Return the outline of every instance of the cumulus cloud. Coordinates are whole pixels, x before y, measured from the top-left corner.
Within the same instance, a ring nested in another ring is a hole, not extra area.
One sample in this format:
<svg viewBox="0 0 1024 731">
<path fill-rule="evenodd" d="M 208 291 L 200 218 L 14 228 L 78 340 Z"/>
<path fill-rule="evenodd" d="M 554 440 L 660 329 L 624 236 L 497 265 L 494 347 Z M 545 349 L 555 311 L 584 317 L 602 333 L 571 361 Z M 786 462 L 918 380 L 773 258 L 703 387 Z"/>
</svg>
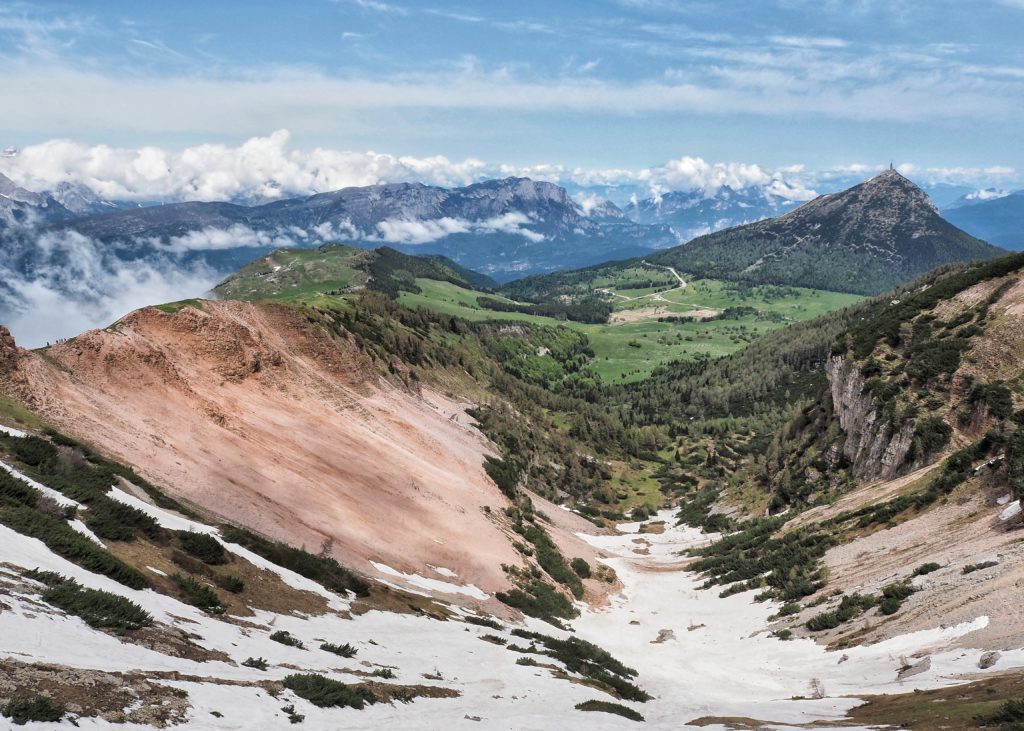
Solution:
<svg viewBox="0 0 1024 731">
<path fill-rule="evenodd" d="M 235 224 L 225 229 L 210 227 L 169 238 L 166 242 L 156 239 L 146 241 L 156 248 L 179 254 L 191 251 L 205 251 L 231 249 L 241 247 L 288 247 L 307 242 L 313 236 L 326 240 L 327 237 L 320 237 L 318 231 L 334 236 L 336 230 L 328 223 L 311 232 L 305 231 L 297 227 L 292 227 L 286 230 L 272 232 L 255 230 L 242 224 Z"/>
<path fill-rule="evenodd" d="M 0 322 L 10 329 L 19 344 L 25 347 L 38 347 L 61 338 L 71 337 L 91 328 L 107 326 L 129 312 L 142 306 L 203 295 L 219 280 L 219 275 L 203 263 L 185 263 L 177 258 L 157 255 L 130 261 L 119 260 L 104 244 L 72 231 L 39 235 L 32 249 L 30 242 L 6 242 L 0 266 Z M 31 266 L 25 266 L 27 256 Z"/>
<path fill-rule="evenodd" d="M 290 132 L 280 129 L 265 137 L 254 137 L 237 146 L 205 144 L 174 152 L 151 146 L 134 149 L 101 145 L 89 146 L 67 139 L 52 140 L 23 148 L 16 156 L 0 159 L 0 171 L 19 184 L 31 190 L 51 189 L 61 182 L 81 183 L 105 198 L 125 200 L 224 200 L 269 201 L 288 195 L 300 195 L 387 182 L 415 181 L 446 186 L 465 185 L 484 176 L 486 165 L 473 158 L 453 162 L 442 156 L 422 158 L 319 148 L 307 151 L 290 148 Z"/>
<path fill-rule="evenodd" d="M 525 214 L 518 212 L 509 212 L 499 216 L 478 221 L 471 221 L 450 217 L 422 220 L 390 219 L 377 223 L 377 234 L 363 237 L 364 241 L 412 245 L 426 244 L 454 234 L 480 233 L 505 233 L 519 235 L 536 243 L 546 239 L 543 235 L 524 226 L 532 221 Z"/>
</svg>

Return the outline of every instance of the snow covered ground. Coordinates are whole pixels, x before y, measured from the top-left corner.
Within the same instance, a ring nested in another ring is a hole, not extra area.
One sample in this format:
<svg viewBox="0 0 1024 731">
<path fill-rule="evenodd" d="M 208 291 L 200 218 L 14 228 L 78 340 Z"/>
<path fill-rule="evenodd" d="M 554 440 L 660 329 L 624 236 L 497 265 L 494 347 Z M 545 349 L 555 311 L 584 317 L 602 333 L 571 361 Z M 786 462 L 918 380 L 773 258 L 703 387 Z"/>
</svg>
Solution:
<svg viewBox="0 0 1024 731">
<path fill-rule="evenodd" d="M 55 556 L 41 543 L 0 526 L 0 579 L 16 580 L 17 567 L 50 569 L 75 578 L 85 585 L 128 595 L 162 623 L 188 629 L 203 647 L 225 653 L 232 661 L 200 661 L 173 657 L 92 629 L 77 618 L 41 611 L 28 592 L 3 597 L 10 608 L 0 612 L 0 657 L 111 671 L 176 671 L 208 681 L 158 680 L 188 691 L 191 729 L 291 728 L 283 707 L 291 704 L 307 718 L 301 727 L 313 730 L 369 728 L 414 729 L 637 729 L 636 723 L 614 715 L 578 712 L 573 706 L 588 699 L 614 700 L 600 691 L 554 677 L 549 669 L 517 665 L 519 654 L 480 638 L 489 634 L 515 641 L 508 631 L 414 615 L 374 611 L 347 619 L 348 601 L 231 543 L 225 546 L 244 559 L 277 573 L 288 585 L 329 597 L 331 610 L 319 616 L 277 614 L 261 610 L 239 622 L 226 621 L 151 590 L 133 591 Z M 861 693 L 901 692 L 956 683 L 958 673 L 977 672 L 978 651 L 942 651 L 943 644 L 986 623 L 984 616 L 967 625 L 915 633 L 870 647 L 829 653 L 810 640 L 779 641 L 763 629 L 776 606 L 752 603 L 752 592 L 721 599 L 715 591 L 698 591 L 699 579 L 681 568 L 680 551 L 710 540 L 691 528 L 671 527 L 661 534 L 639 534 L 635 524 L 623 526 L 621 535 L 583 537 L 612 556 L 609 560 L 626 589 L 603 610 L 587 610 L 573 623 L 578 635 L 602 646 L 640 672 L 637 683 L 656 698 L 648 703 L 627 703 L 645 716 L 648 728 L 679 729 L 700 716 L 744 716 L 763 719 L 778 728 L 839 718 L 859 701 L 845 696 Z M 363 710 L 318 708 L 286 691 L 275 698 L 260 686 L 223 684 L 280 679 L 296 671 L 319 672 L 346 682 L 359 682 L 364 674 L 381 667 L 394 668 L 394 683 L 436 686 L 458 690 L 459 698 L 419 698 L 410 704 L 376 704 Z M 118 491 L 114 496 L 149 512 L 167 527 L 211 530 Z M 905 659 L 921 652 L 932 654 L 931 669 L 901 682 L 895 678 Z M 359 653 L 347 660 L 318 649 L 321 642 L 352 643 Z M 306 650 L 269 641 L 270 632 L 284 629 L 304 642 Z M 1024 652 L 1004 652 L 997 669 L 1024 665 Z M 82 718 L 78 727 L 127 729 L 135 727 Z M 265 672 L 239 664 L 249 657 L 265 657 L 271 667 Z M 567 636 L 536 619 L 526 621 L 530 629 L 557 636 Z M 825 697 L 793 701 L 794 696 L 811 697 L 817 689 Z"/>
</svg>

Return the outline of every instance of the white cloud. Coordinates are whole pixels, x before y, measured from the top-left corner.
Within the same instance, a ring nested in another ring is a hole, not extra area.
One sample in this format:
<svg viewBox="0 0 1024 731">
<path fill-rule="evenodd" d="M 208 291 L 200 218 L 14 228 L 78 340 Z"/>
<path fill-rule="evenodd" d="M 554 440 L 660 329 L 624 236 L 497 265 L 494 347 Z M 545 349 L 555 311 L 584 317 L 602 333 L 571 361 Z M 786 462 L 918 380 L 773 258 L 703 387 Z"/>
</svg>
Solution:
<svg viewBox="0 0 1024 731">
<path fill-rule="evenodd" d="M 429 243 L 453 234 L 476 233 L 488 234 L 495 233 L 504 233 L 518 235 L 536 243 L 546 239 L 543 235 L 524 227 L 532 221 L 524 213 L 512 211 L 489 219 L 475 221 L 446 217 L 437 219 L 421 220 L 388 219 L 377 224 L 377 234 L 361 237 L 364 241 L 414 245 Z"/>
<path fill-rule="evenodd" d="M 32 256 L 32 266 L 28 274 L 23 273 L 9 249 L 0 263 L 0 321 L 9 328 L 21 346 L 38 347 L 61 338 L 74 336 L 87 329 L 106 326 L 129 312 L 143 306 L 204 295 L 219 280 L 218 274 L 202 264 L 185 265 L 177 259 L 154 256 L 142 260 L 122 261 L 109 254 L 109 247 L 74 232 L 46 233 L 37 239 L 38 249 Z"/>
<path fill-rule="evenodd" d="M 407 244 L 422 244 L 431 242 L 449 235 L 461 233 L 468 233 L 470 229 L 469 224 L 464 220 L 447 217 L 430 220 L 386 220 L 377 224 L 380 240 L 390 243 Z"/>
<path fill-rule="evenodd" d="M 389 182 L 417 181 L 447 186 L 468 184 L 479 178 L 487 166 L 474 158 L 453 162 L 442 156 L 423 158 L 316 148 L 308 152 L 289 148 L 290 132 L 280 129 L 266 137 L 254 137 L 235 147 L 205 143 L 176 153 L 154 147 L 114 148 L 104 145 L 88 146 L 69 140 L 52 140 L 24 148 L 16 157 L 0 159 L 0 171 L 24 187 L 35 190 L 51 189 L 64 180 L 84 184 L 105 198 L 135 200 L 272 200 L 288 194 L 305 194 Z"/>
</svg>

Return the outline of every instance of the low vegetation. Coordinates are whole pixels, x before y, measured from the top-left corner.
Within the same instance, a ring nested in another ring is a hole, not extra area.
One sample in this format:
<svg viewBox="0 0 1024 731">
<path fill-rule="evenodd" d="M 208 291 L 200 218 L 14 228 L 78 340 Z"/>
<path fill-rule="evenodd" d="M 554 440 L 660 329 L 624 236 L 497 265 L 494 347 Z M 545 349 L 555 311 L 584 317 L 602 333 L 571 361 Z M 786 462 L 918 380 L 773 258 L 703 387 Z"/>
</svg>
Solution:
<svg viewBox="0 0 1024 731">
<path fill-rule="evenodd" d="M 170 577 L 179 590 L 181 597 L 185 602 L 211 613 L 218 614 L 224 612 L 224 606 L 215 591 L 209 586 L 192 577 L 176 573 Z"/>
<path fill-rule="evenodd" d="M 621 716 L 634 721 L 641 722 L 645 721 L 644 717 L 636 711 L 623 705 L 605 701 L 595 700 L 589 700 L 580 703 L 575 706 L 577 710 L 609 713 Z"/>
<path fill-rule="evenodd" d="M 293 674 L 286 677 L 283 682 L 285 687 L 300 697 L 319 707 L 349 707 L 361 710 L 368 704 L 372 704 L 376 702 L 374 695 L 365 687 L 345 684 L 318 674 Z"/>
<path fill-rule="evenodd" d="M 44 601 L 68 613 L 80 617 L 90 626 L 101 629 L 110 629 L 120 632 L 128 632 L 153 625 L 153 617 L 136 603 L 124 597 L 107 591 L 85 588 L 74 580 L 53 572 L 33 570 L 24 573 L 26 577 L 39 581 L 47 586 L 42 595 Z"/>
<path fill-rule="evenodd" d="M 13 698 L 6 703 L 0 712 L 6 718 L 16 725 L 23 725 L 29 722 L 59 722 L 64 716 L 66 711 L 63 705 L 45 696 L 35 696 L 28 698 Z"/>
<path fill-rule="evenodd" d="M 270 541 L 242 528 L 226 525 L 221 527 L 221 535 L 225 541 L 241 545 L 277 565 L 295 572 L 322 585 L 329 590 L 344 594 L 350 591 L 357 596 L 369 596 L 369 584 L 361 577 L 341 565 L 329 555 L 315 555 L 279 542 Z"/>
</svg>

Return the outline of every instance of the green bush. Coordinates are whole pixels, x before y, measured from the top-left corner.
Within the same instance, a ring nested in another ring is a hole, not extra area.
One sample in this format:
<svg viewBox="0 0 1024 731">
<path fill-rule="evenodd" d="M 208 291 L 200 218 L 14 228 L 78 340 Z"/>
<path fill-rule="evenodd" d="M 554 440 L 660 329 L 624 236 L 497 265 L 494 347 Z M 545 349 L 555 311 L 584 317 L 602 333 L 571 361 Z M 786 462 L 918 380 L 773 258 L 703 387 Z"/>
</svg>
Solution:
<svg viewBox="0 0 1024 731">
<path fill-rule="evenodd" d="M 490 618 L 471 615 L 463 616 L 464 621 L 470 624 L 481 626 L 497 630 L 502 629 L 502 625 L 498 622 Z"/>
<path fill-rule="evenodd" d="M 243 666 L 257 669 L 262 671 L 266 671 L 268 667 L 268 663 L 263 657 L 255 658 L 250 657 L 241 663 Z"/>
<path fill-rule="evenodd" d="M 347 658 L 352 658 L 358 653 L 357 649 L 349 643 L 339 645 L 326 642 L 320 645 L 320 649 Z"/>
<path fill-rule="evenodd" d="M 244 581 L 237 576 L 228 574 L 230 575 L 218 575 L 214 576 L 214 581 L 217 586 L 229 592 L 237 594 L 244 591 L 245 585 Z"/>
<path fill-rule="evenodd" d="M 304 644 L 301 640 L 291 635 L 287 630 L 277 630 L 269 636 L 269 639 L 284 645 L 300 649 L 304 649 Z"/>
<path fill-rule="evenodd" d="M 883 597 L 887 599 L 894 598 L 901 601 L 907 598 L 916 591 L 912 585 L 907 582 L 898 582 L 883 587 L 882 592 Z"/>
<path fill-rule="evenodd" d="M 206 534 L 189 531 L 180 530 L 175 533 L 183 549 L 188 553 L 209 565 L 221 565 L 228 562 L 228 557 L 221 543 L 212 536 Z"/>
<path fill-rule="evenodd" d="M 141 589 L 149 586 L 149 580 L 140 572 L 128 566 L 104 548 L 72 528 L 64 521 L 23 505 L 0 508 L 0 522 L 17 532 L 39 539 L 53 552 L 92 572 L 104 575 L 133 589 Z"/>
<path fill-rule="evenodd" d="M 879 605 L 880 612 L 885 615 L 892 615 L 900 609 L 902 603 L 901 600 L 895 597 L 885 597 Z"/>
<path fill-rule="evenodd" d="M 584 590 L 579 574 L 567 565 L 564 557 L 545 531 L 535 524 L 530 524 L 525 527 L 522 534 L 535 548 L 535 554 L 538 562 L 541 566 L 552 578 L 569 588 L 576 599 L 583 598 Z"/>
<path fill-rule="evenodd" d="M 964 574 L 969 574 L 977 571 L 996 566 L 998 565 L 998 561 L 985 561 L 974 564 L 970 564 L 963 567 L 962 572 Z"/>
<path fill-rule="evenodd" d="M 130 631 L 153 625 L 153 617 L 137 604 L 126 598 L 107 591 L 85 588 L 73 580 L 67 579 L 49 586 L 43 593 L 41 598 L 50 604 L 82 618 L 90 626 L 98 628 L 110 628 L 122 631 Z"/>
<path fill-rule="evenodd" d="M 940 564 L 933 562 L 928 562 L 917 567 L 913 572 L 913 576 L 919 576 L 928 574 L 942 568 Z"/>
<path fill-rule="evenodd" d="M 591 577 L 591 568 L 589 564 L 585 559 L 577 557 L 570 562 L 570 566 L 581 579 L 587 579 Z"/>
<path fill-rule="evenodd" d="M 587 641 L 574 637 L 561 640 L 545 635 L 524 630 L 513 630 L 514 635 L 528 639 L 547 648 L 545 654 L 563 663 L 568 671 L 577 673 L 610 690 L 623 699 L 640 702 L 650 700 L 651 696 L 630 681 L 638 675 L 635 669 L 626 666 L 601 647 Z"/>
<path fill-rule="evenodd" d="M 190 604 L 211 613 L 222 613 L 224 608 L 217 594 L 209 586 L 198 581 L 192 577 L 175 573 L 171 577 L 180 590 L 185 601 Z"/>
<path fill-rule="evenodd" d="M 1024 699 L 1011 699 L 1003 703 L 995 713 L 980 720 L 986 725 L 997 724 L 1015 724 L 1019 722 L 1024 722 Z M 1011 726 L 1011 730 L 1018 728 L 1015 726 Z"/>
<path fill-rule="evenodd" d="M 2 716 L 10 718 L 15 725 L 23 725 L 30 721 L 45 722 L 57 722 L 61 720 L 66 712 L 64 706 L 43 696 L 37 696 L 30 698 L 14 698 L 7 702 L 2 710 Z"/>
<path fill-rule="evenodd" d="M 366 581 L 328 556 L 315 556 L 303 550 L 262 538 L 246 530 L 232 526 L 222 526 L 221 531 L 222 537 L 225 541 L 241 545 L 277 565 L 295 572 L 322 585 L 329 590 L 340 593 L 351 592 L 358 596 L 369 596 L 370 586 Z"/>
<path fill-rule="evenodd" d="M 514 588 L 508 592 L 498 592 L 494 595 L 498 600 L 529 615 L 546 621 L 557 626 L 561 626 L 557 619 L 571 619 L 578 616 L 578 611 L 568 599 L 549 584 L 538 579 L 534 579 L 525 584 L 522 588 Z"/>
<path fill-rule="evenodd" d="M 374 704 L 377 700 L 367 688 L 360 686 L 351 686 L 317 674 L 291 674 L 284 679 L 284 686 L 304 699 L 319 707 L 351 707 L 361 711 L 367 704 Z"/>
<path fill-rule="evenodd" d="M 597 700 L 589 700 L 575 705 L 576 710 L 586 711 L 603 712 L 619 715 L 633 721 L 641 722 L 645 721 L 644 717 L 636 711 L 620 704 Z"/>
<path fill-rule="evenodd" d="M 132 541 L 139 532 L 151 539 L 158 537 L 163 530 L 155 519 L 141 510 L 104 495 L 92 498 L 88 503 L 88 509 L 83 512 L 84 523 L 99 537 L 107 540 Z"/>
</svg>

